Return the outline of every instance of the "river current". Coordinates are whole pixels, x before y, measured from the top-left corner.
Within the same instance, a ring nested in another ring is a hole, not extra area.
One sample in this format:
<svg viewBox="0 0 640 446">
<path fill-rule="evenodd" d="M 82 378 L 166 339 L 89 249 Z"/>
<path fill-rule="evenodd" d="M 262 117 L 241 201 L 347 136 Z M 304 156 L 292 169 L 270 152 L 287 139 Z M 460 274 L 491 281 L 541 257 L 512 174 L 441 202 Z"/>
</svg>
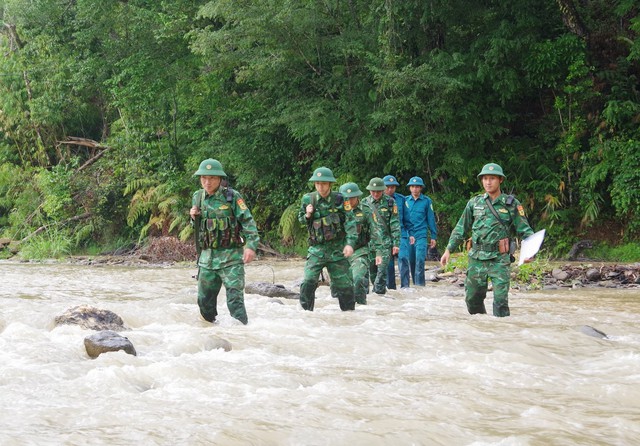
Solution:
<svg viewBox="0 0 640 446">
<path fill-rule="evenodd" d="M 566 445 L 640 445 L 640 290 L 599 288 L 510 292 L 511 318 L 467 314 L 462 287 L 441 282 L 405 291 L 389 291 L 387 296 L 368 295 L 368 305 L 343 313 L 327 287 L 319 287 L 314 312 L 304 312 L 296 300 L 245 294 L 249 323 L 246 327 L 229 317 L 223 290 L 218 302 L 219 321 L 213 326 L 200 318 L 196 302 L 195 268 L 184 266 L 125 267 L 0 262 L 0 445 Z M 129 330 L 120 333 L 131 340 L 139 355 L 116 352 L 89 359 L 82 340 L 93 332 L 74 326 L 54 326 L 54 317 L 82 303 L 120 314 Z M 247 281 L 275 282 L 293 288 L 303 275 L 302 261 L 259 261 L 246 266 Z M 609 334 L 609 340 L 588 336 L 579 329 L 587 324 Z M 216 337 L 228 340 L 234 348 L 228 352 L 214 348 Z"/>
</svg>

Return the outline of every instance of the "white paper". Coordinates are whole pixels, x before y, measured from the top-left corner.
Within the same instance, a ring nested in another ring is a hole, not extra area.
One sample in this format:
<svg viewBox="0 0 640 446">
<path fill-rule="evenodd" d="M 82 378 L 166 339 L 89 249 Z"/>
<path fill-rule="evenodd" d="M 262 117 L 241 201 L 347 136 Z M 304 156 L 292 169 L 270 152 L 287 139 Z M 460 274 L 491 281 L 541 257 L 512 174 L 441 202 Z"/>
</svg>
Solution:
<svg viewBox="0 0 640 446">
<path fill-rule="evenodd" d="M 541 230 L 526 238 L 522 240 L 518 266 L 523 264 L 525 260 L 531 258 L 537 254 L 544 239 L 545 233 L 545 229 Z"/>
</svg>

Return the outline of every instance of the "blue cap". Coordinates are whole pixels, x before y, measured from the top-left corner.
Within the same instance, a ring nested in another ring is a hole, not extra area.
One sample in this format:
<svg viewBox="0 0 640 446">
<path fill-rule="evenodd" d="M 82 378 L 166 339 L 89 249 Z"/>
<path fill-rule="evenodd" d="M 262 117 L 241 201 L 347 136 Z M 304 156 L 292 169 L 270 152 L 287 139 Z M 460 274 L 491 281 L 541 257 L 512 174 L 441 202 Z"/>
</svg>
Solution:
<svg viewBox="0 0 640 446">
<path fill-rule="evenodd" d="M 390 175 L 386 175 L 383 179 L 385 186 L 400 186 L 399 182 L 397 180 L 394 176 Z"/>
<path fill-rule="evenodd" d="M 411 178 L 408 183 L 408 186 L 418 186 L 425 187 L 425 185 L 422 179 L 423 178 L 417 177 L 419 176 L 415 176 Z"/>
</svg>

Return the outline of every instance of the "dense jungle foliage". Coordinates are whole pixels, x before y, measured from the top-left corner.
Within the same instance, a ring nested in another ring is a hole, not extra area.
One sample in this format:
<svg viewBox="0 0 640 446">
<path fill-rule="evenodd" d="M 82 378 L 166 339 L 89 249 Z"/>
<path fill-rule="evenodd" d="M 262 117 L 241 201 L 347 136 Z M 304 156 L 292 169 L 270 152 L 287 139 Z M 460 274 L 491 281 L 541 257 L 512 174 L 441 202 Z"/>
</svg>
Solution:
<svg viewBox="0 0 640 446">
<path fill-rule="evenodd" d="M 640 233 L 640 9 L 636 0 L 516 0 L 510 1 L 428 0 L 0 0 L 0 235 L 20 242 L 25 252 L 43 244 L 61 254 L 83 250 L 113 249 L 156 235 L 175 234 L 186 240 L 192 235 L 187 214 L 193 192 L 200 186 L 193 175 L 201 160 L 212 157 L 221 160 L 233 186 L 243 193 L 260 227 L 262 240 L 276 249 L 294 251 L 306 242 L 294 216 L 314 167 L 330 166 L 340 181 L 356 181 L 363 187 L 371 177 L 393 173 L 404 183 L 415 174 L 422 177 L 435 204 L 442 248 L 469 197 L 482 190 L 475 177 L 484 163 L 498 162 L 509 176 L 502 189 L 515 194 L 525 205 L 534 229 L 547 228 L 550 255 L 564 256 L 576 239 L 594 238 L 615 245 L 634 246 Z"/>
</svg>

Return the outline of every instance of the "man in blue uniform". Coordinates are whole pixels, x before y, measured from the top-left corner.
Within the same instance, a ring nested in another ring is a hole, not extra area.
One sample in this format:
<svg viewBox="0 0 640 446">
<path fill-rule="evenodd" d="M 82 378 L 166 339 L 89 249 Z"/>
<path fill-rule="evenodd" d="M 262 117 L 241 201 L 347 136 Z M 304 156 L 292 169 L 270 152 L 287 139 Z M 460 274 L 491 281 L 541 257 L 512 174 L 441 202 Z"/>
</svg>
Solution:
<svg viewBox="0 0 640 446">
<path fill-rule="evenodd" d="M 387 277 L 387 289 L 396 289 L 395 274 L 394 257 L 398 256 L 398 266 L 400 274 L 400 284 L 403 289 L 409 287 L 410 281 L 410 269 L 409 254 L 410 250 L 409 237 L 409 230 L 411 223 L 406 214 L 405 197 L 401 194 L 397 193 L 396 189 L 401 185 L 393 175 L 387 175 L 382 179 L 386 187 L 385 194 L 394 198 L 397 208 L 401 231 L 401 239 L 398 253 L 394 253 L 389 262 Z"/>
<path fill-rule="evenodd" d="M 421 177 L 415 176 L 410 179 L 408 184 L 411 194 L 406 197 L 405 201 L 406 213 L 410 222 L 411 228 L 409 235 L 410 250 L 409 257 L 412 278 L 415 285 L 421 286 L 425 286 L 425 264 L 427 252 L 427 236 L 430 236 L 429 247 L 436 248 L 437 230 L 435 216 L 431 199 L 421 192 L 425 185 Z"/>
</svg>

